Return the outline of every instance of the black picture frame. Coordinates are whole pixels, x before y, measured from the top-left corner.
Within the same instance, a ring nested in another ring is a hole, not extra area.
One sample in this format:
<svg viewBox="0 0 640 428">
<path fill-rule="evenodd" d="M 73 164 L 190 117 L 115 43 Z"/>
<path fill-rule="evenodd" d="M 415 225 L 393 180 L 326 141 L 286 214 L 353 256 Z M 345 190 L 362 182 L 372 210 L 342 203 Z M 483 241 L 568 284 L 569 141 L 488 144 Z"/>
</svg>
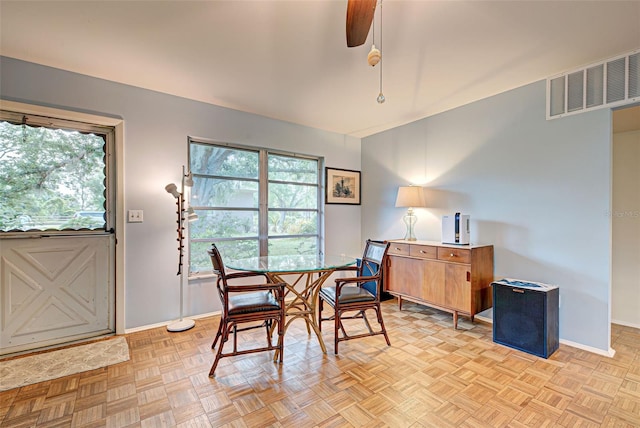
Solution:
<svg viewBox="0 0 640 428">
<path fill-rule="evenodd" d="M 326 204 L 336 204 L 361 205 L 361 172 L 359 171 L 326 167 L 325 170 L 325 186 L 326 184 L 325 201 Z"/>
</svg>

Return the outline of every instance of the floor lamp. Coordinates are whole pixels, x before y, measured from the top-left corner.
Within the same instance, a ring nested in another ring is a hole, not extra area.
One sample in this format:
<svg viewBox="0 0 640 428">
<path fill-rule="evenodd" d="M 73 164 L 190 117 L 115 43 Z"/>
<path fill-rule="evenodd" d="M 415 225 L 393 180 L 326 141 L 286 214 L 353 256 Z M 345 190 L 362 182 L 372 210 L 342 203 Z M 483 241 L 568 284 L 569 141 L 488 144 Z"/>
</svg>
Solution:
<svg viewBox="0 0 640 428">
<path fill-rule="evenodd" d="M 191 173 L 187 173 L 184 164 L 182 167 L 182 178 L 180 192 L 174 182 L 165 186 L 165 190 L 176 198 L 177 210 L 178 217 L 177 222 L 178 241 L 179 245 L 178 275 L 180 276 L 180 319 L 167 325 L 167 330 L 171 332 L 178 332 L 187 330 L 195 326 L 195 321 L 190 319 L 183 319 L 183 302 L 184 280 L 183 264 L 185 232 L 189 222 L 197 219 L 197 216 L 191 207 L 185 210 L 185 187 L 191 187 L 193 184 Z"/>
</svg>

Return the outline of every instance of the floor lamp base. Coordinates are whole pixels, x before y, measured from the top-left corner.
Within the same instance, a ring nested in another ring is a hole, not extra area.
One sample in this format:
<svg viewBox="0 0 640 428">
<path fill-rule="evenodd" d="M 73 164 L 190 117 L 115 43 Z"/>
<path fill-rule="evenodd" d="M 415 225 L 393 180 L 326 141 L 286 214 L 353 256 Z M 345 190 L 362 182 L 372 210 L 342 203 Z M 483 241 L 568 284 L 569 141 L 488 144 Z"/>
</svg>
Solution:
<svg viewBox="0 0 640 428">
<path fill-rule="evenodd" d="M 167 330 L 170 332 L 179 332 L 187 330 L 193 328 L 195 324 L 195 321 L 190 319 L 181 319 L 183 320 L 177 321 L 167 325 Z"/>
</svg>

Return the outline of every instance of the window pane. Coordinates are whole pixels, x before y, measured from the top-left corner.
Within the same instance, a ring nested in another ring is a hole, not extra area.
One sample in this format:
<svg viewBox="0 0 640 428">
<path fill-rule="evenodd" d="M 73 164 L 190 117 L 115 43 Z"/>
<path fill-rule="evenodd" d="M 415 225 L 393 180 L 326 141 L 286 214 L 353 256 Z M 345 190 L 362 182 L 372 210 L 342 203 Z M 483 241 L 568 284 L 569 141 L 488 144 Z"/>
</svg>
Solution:
<svg viewBox="0 0 640 428">
<path fill-rule="evenodd" d="M 190 233 L 191 239 L 231 238 L 236 237 L 258 237 L 258 211 L 244 211 L 194 210 L 198 216 L 198 220 L 189 223 Z"/>
<path fill-rule="evenodd" d="M 217 242 L 224 256 L 223 245 L 232 258 L 267 255 L 270 248 L 280 254 L 320 254 L 320 192 L 321 186 L 318 169 L 319 159 L 305 159 L 285 154 L 278 154 L 265 149 L 236 148 L 229 145 L 190 140 L 190 170 L 193 175 L 194 185 L 189 196 L 189 204 L 199 216 L 198 222 L 190 223 L 189 238 L 193 245 L 190 249 L 193 269 L 210 271 L 210 260 L 201 259 L 207 248 L 203 243 Z"/>
<path fill-rule="evenodd" d="M 293 208 L 316 209 L 318 204 L 318 186 L 271 183 L 269 185 L 269 208 Z"/>
<path fill-rule="evenodd" d="M 317 212 L 315 211 L 302 212 L 294 211 L 277 211 L 269 210 L 269 235 L 289 235 L 312 234 L 317 234 L 318 228 Z"/>
<path fill-rule="evenodd" d="M 257 257 L 259 254 L 258 240 L 234 240 L 232 241 L 224 241 L 216 243 L 216 245 L 220 251 L 224 262 L 231 258 L 236 258 Z M 190 247 L 191 259 L 190 272 L 212 272 L 212 265 L 207 252 L 211 247 L 211 242 L 192 242 Z M 176 261 L 176 270 L 177 268 L 177 259 Z"/>
<path fill-rule="evenodd" d="M 232 241 L 224 241 L 216 244 L 219 249 L 224 262 L 232 258 L 235 259 L 253 257 L 259 257 L 259 248 L 257 240 L 234 240 Z"/>
<path fill-rule="evenodd" d="M 190 143 L 190 166 L 192 174 L 200 174 L 218 176 L 244 178 L 252 178 L 257 179 L 259 175 L 259 156 L 257 152 L 217 146 L 208 144 Z"/>
<path fill-rule="evenodd" d="M 105 136 L 68 130 L 32 126 L 1 121 L 0 126 L 0 209 L 0 231 L 25 230 L 102 229 L 105 225 Z"/>
<path fill-rule="evenodd" d="M 269 175 L 269 180 L 285 181 L 301 183 L 318 184 L 318 169 L 316 160 L 312 160 L 281 156 L 270 154 L 268 163 Z"/>
<path fill-rule="evenodd" d="M 218 179 L 199 177 L 193 177 L 194 184 L 191 191 L 191 205 L 195 207 L 223 207 L 246 208 L 258 208 L 259 198 L 258 182 L 227 179 Z"/>
<path fill-rule="evenodd" d="M 291 238 L 273 239 L 269 240 L 268 249 L 269 247 L 269 255 L 279 255 L 302 254 L 314 255 L 319 253 L 318 244 L 318 240 L 316 236 L 311 237 L 303 237 Z"/>
</svg>

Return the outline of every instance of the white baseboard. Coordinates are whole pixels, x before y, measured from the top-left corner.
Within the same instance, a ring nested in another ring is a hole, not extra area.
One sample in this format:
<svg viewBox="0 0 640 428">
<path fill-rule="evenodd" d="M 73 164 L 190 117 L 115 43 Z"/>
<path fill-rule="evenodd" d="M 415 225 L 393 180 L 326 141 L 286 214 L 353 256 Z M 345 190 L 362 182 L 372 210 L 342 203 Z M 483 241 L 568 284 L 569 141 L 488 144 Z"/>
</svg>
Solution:
<svg viewBox="0 0 640 428">
<path fill-rule="evenodd" d="M 137 332 L 160 327 L 164 327 L 173 322 L 175 320 L 170 321 L 153 324 L 141 326 L 129 329 L 125 329 L 125 334 Z M 222 314 L 220 310 L 215 312 L 206 313 L 192 316 L 184 317 L 191 319 L 199 319 Z"/>
<path fill-rule="evenodd" d="M 570 341 L 563 339 L 558 340 L 561 344 L 573 347 L 579 349 L 594 353 L 603 356 L 610 357 L 612 358 L 615 354 L 615 350 L 611 348 L 607 351 L 597 348 L 592 347 L 582 344 Z"/>
<path fill-rule="evenodd" d="M 595 348 L 578 343 L 563 339 L 559 339 L 559 343 L 579 349 L 598 354 L 603 356 L 612 357 L 615 355 L 615 350 L 611 348 L 607 351 L 597 348 Z M 475 315 L 475 318 L 481 321 L 489 324 L 493 324 L 493 317 L 492 308 L 488 309 Z"/>
<path fill-rule="evenodd" d="M 611 320 L 612 324 L 615 324 L 633 328 L 640 329 L 640 324 L 631 323 L 619 320 Z"/>
<path fill-rule="evenodd" d="M 490 308 L 486 310 L 476 314 L 473 319 L 489 324 L 493 324 L 493 308 Z"/>
<path fill-rule="evenodd" d="M 127 334 L 146 330 L 160 327 L 164 327 L 176 320 L 172 320 L 170 321 L 164 322 L 136 327 L 124 330 L 124 334 Z M 205 313 L 197 315 L 190 316 L 184 317 L 186 318 L 195 319 L 199 319 L 208 317 L 213 316 L 217 316 L 221 315 L 221 311 L 217 311 L 215 312 Z M 286 300 L 287 302 L 293 300 L 292 298 Z"/>
<path fill-rule="evenodd" d="M 607 351 L 564 339 L 558 340 L 562 344 L 611 358 L 615 355 L 615 350 L 611 348 Z M 132 333 L 160 327 L 164 327 L 173 321 L 168 322 L 165 322 L 137 327 L 129 329 L 125 329 L 125 334 Z M 476 315 L 477 318 L 480 314 L 480 320 L 488 323 L 492 323 L 492 314 L 490 310 L 484 312 Z M 221 311 L 217 311 L 188 317 L 186 318 L 197 319 L 220 315 Z M 640 326 L 634 325 L 613 320 L 612 323 L 618 324 L 635 328 L 640 328 Z"/>
</svg>

